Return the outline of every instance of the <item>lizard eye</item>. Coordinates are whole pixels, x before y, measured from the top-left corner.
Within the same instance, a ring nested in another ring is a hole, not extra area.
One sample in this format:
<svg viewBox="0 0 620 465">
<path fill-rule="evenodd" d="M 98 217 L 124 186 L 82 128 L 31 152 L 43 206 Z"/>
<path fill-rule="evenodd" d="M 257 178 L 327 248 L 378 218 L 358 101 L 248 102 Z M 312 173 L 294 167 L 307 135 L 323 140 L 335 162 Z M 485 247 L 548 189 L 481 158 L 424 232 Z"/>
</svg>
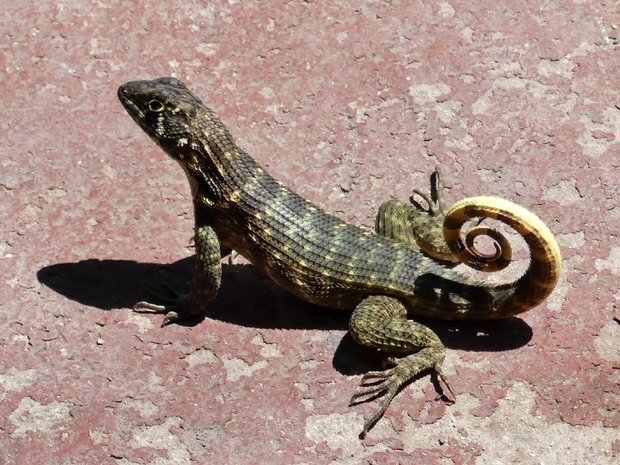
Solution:
<svg viewBox="0 0 620 465">
<path fill-rule="evenodd" d="M 160 101 L 156 100 L 151 100 L 147 105 L 149 110 L 156 113 L 160 112 L 164 110 L 164 106 Z"/>
</svg>

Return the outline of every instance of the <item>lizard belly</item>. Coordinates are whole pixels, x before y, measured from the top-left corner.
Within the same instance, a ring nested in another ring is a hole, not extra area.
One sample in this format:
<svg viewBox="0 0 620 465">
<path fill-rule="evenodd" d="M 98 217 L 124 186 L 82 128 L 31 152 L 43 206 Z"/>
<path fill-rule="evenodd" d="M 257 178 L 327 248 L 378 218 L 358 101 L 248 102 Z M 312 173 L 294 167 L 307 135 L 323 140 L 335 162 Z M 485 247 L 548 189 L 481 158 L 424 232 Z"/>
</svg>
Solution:
<svg viewBox="0 0 620 465">
<path fill-rule="evenodd" d="M 362 285 L 342 280 L 325 270 L 313 265 L 310 257 L 300 259 L 291 256 L 289 247 L 282 244 L 274 244 L 270 237 L 265 237 L 264 230 L 254 231 L 235 219 L 236 215 L 221 215 L 213 220 L 211 224 L 219 238 L 221 244 L 236 251 L 269 277 L 277 284 L 301 299 L 317 305 L 343 309 L 352 309 L 369 294 L 367 287 Z"/>
</svg>

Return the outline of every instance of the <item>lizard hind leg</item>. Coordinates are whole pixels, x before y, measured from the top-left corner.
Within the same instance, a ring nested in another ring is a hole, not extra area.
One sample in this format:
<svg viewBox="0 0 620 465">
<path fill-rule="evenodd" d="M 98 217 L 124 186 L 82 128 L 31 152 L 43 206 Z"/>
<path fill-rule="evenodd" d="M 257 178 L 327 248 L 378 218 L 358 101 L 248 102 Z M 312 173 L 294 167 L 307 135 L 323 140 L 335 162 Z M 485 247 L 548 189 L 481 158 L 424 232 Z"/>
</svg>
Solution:
<svg viewBox="0 0 620 465">
<path fill-rule="evenodd" d="M 443 178 L 438 165 L 430 178 L 430 195 L 413 188 L 409 204 L 396 200 L 389 200 L 381 205 L 375 221 L 375 229 L 376 233 L 407 245 L 414 250 L 419 251 L 448 266 L 454 266 L 458 263 L 458 259 L 448 247 L 444 238 L 443 227 L 445 212 Z"/>
<path fill-rule="evenodd" d="M 439 166 L 440 165 L 436 165 L 434 170 L 430 177 L 430 198 L 424 193 L 417 189 L 413 189 L 409 199 L 411 204 L 417 209 L 421 211 L 426 211 L 431 216 L 445 216 L 445 200 L 443 175 Z M 415 198 L 416 195 L 423 199 L 426 203 L 428 207 L 424 208 Z"/>
<path fill-rule="evenodd" d="M 430 328 L 407 318 L 407 311 L 403 304 L 395 298 L 386 296 L 370 296 L 361 302 L 354 311 L 350 319 L 349 330 L 352 336 L 357 342 L 401 357 L 390 357 L 388 360 L 392 367 L 383 371 L 371 371 L 362 378 L 362 385 L 351 399 L 351 403 L 357 403 L 359 398 L 377 395 L 385 393 L 376 410 L 365 422 L 362 437 L 366 435 L 368 431 L 382 416 L 399 390 L 414 378 L 428 371 L 434 371 L 444 382 L 450 393 L 454 395 L 441 370 L 441 366 L 445 357 L 445 348 L 439 338 Z M 379 380 L 378 384 L 366 385 L 367 380 Z"/>
</svg>

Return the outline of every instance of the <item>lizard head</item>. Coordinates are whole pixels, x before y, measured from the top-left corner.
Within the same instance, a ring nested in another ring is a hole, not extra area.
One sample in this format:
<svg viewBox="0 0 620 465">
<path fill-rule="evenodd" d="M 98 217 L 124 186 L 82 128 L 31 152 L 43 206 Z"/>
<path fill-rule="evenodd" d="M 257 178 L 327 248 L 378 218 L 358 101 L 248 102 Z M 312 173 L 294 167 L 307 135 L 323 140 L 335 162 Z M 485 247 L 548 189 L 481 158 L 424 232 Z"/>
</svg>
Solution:
<svg viewBox="0 0 620 465">
<path fill-rule="evenodd" d="M 204 107 L 201 101 L 179 80 L 169 77 L 165 77 L 152 80 L 132 81 L 120 86 L 118 90 L 118 97 L 129 114 L 156 143 L 175 159 L 182 159 L 185 145 L 186 146 L 192 141 L 192 121 L 196 113 Z"/>
</svg>

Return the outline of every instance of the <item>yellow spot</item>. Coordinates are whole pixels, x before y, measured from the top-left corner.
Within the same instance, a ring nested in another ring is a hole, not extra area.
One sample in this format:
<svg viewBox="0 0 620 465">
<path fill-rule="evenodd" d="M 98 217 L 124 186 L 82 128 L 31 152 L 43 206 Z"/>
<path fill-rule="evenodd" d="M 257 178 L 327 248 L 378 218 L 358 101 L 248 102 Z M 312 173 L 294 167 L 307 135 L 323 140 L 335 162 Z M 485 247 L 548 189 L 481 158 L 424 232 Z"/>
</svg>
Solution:
<svg viewBox="0 0 620 465">
<path fill-rule="evenodd" d="M 395 280 L 398 276 L 395 270 L 391 270 L 389 273 L 389 276 L 390 280 Z"/>
</svg>

